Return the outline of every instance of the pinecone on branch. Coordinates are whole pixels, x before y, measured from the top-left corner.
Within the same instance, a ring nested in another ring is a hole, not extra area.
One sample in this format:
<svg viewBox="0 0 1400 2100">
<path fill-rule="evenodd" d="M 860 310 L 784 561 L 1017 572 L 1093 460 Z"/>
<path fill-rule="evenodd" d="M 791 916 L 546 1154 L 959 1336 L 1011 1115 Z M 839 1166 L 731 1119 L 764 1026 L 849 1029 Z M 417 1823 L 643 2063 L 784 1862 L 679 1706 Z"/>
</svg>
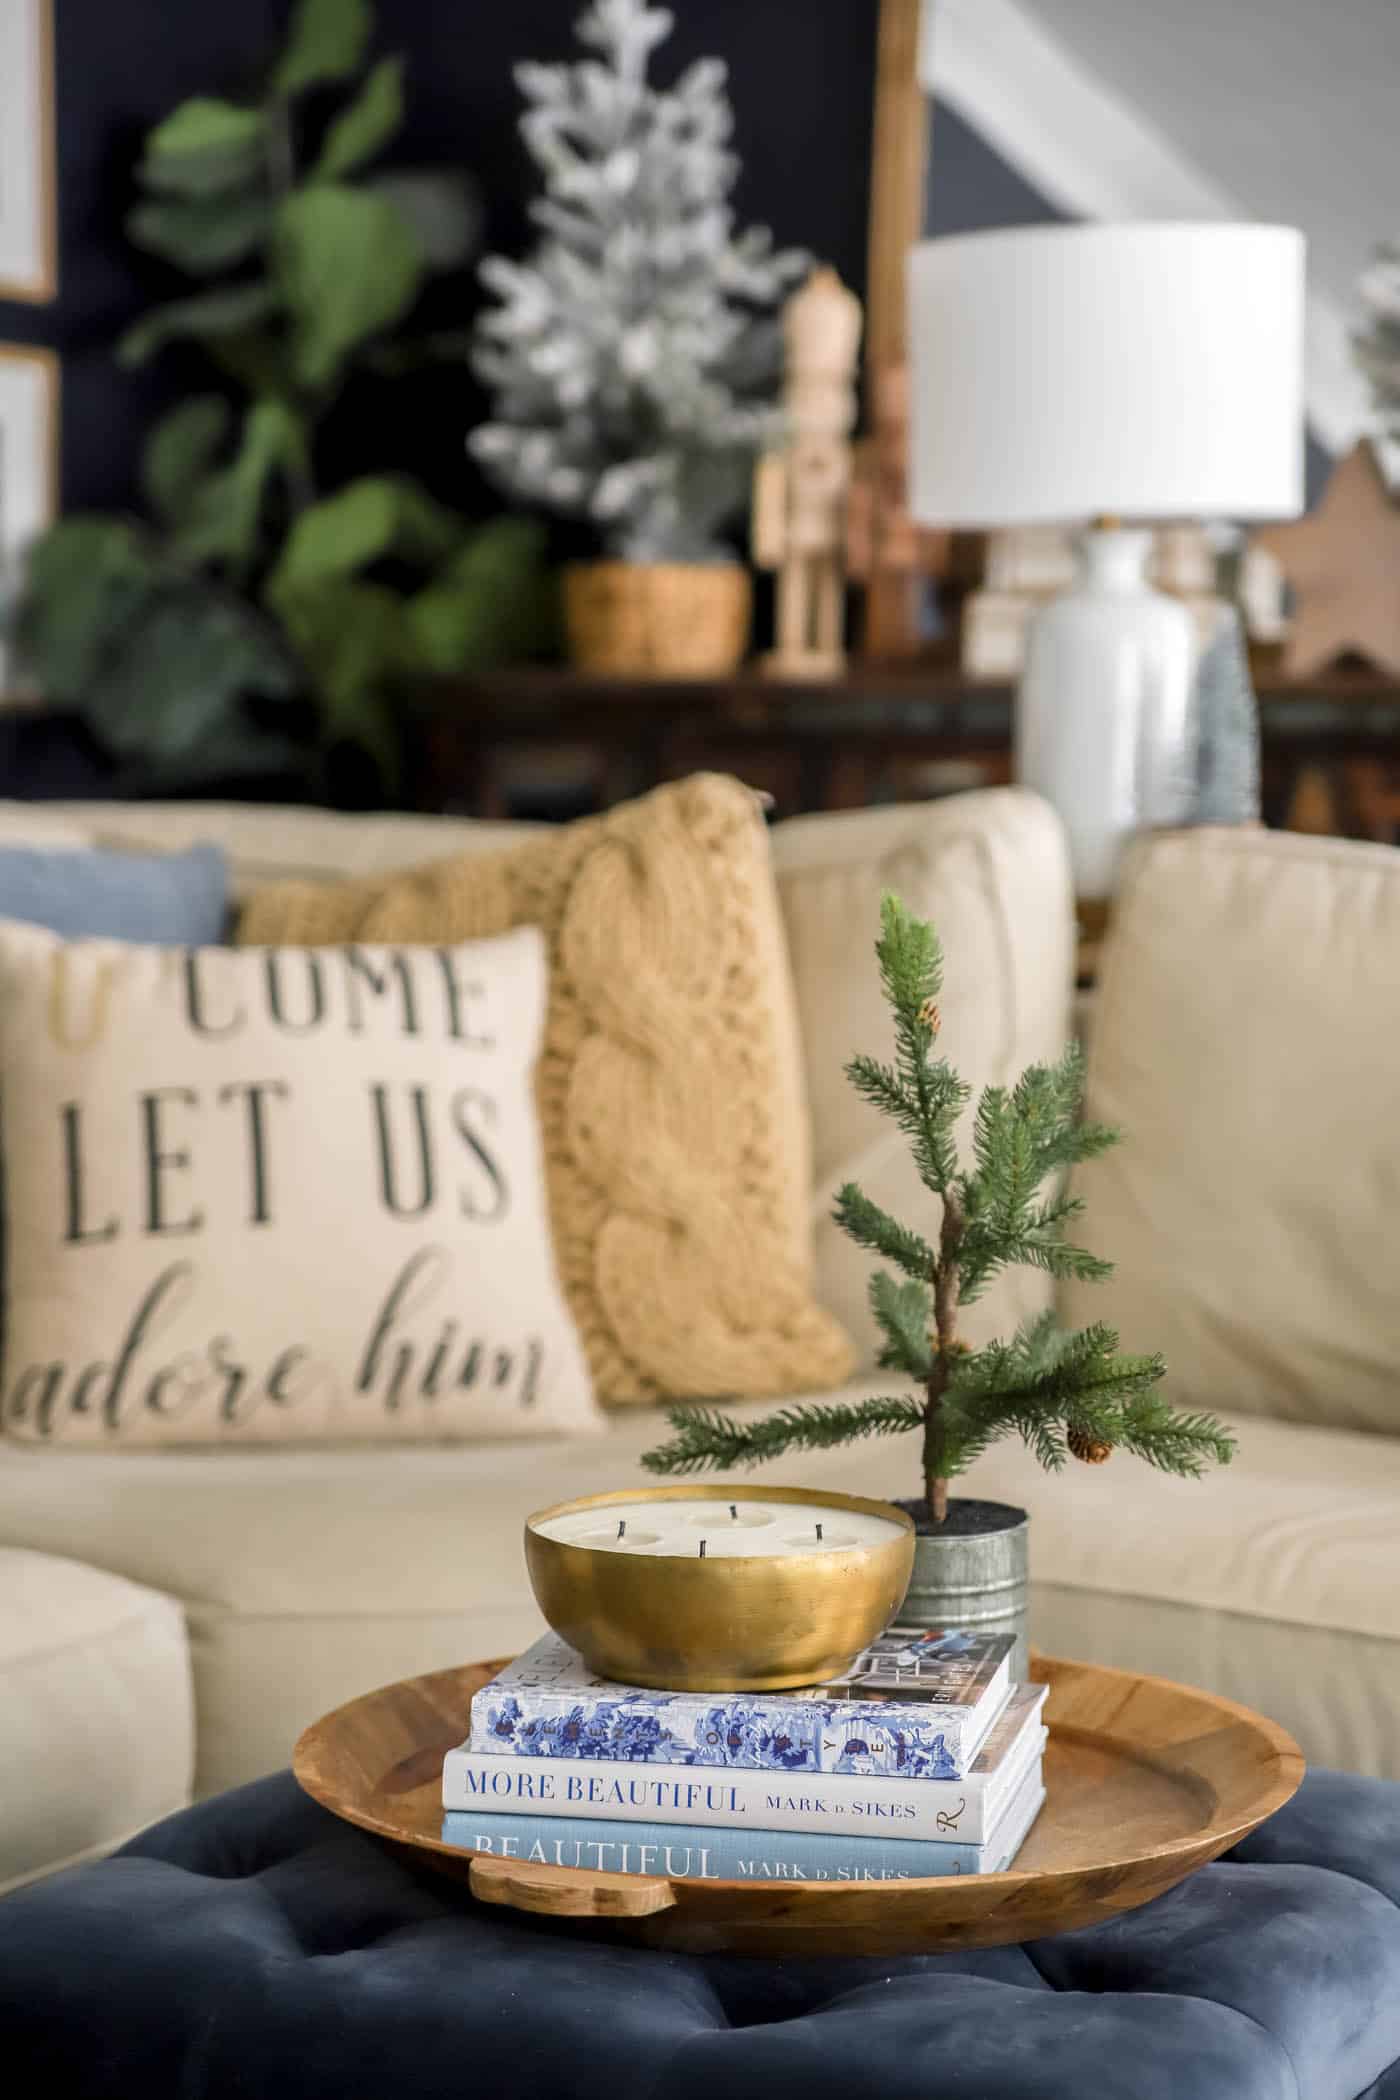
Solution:
<svg viewBox="0 0 1400 2100">
<path fill-rule="evenodd" d="M 1077 1459 L 1087 1464 L 1095 1465 L 1104 1463 L 1112 1456 L 1113 1445 L 1078 1426 L 1072 1426 L 1067 1431 L 1066 1440 L 1069 1451 Z"/>
</svg>

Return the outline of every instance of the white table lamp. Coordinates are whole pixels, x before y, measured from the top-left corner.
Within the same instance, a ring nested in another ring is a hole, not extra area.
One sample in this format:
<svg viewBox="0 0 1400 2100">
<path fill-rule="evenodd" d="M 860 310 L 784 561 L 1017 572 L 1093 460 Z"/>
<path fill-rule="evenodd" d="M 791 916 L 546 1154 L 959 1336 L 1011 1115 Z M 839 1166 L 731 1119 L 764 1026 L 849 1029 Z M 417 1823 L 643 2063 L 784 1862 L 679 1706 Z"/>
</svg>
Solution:
<svg viewBox="0 0 1400 2100">
<path fill-rule="evenodd" d="M 1179 823 L 1189 812 L 1195 780 L 1194 627 L 1186 607 L 1147 586 L 1150 531 L 1123 529 L 1123 520 L 1287 518 L 1303 508 L 1303 398 L 1304 238 L 1292 228 L 1202 223 L 1017 229 L 924 242 L 910 253 L 911 507 L 920 523 L 972 529 L 1085 519 L 1079 581 L 1034 618 L 1017 709 L 1016 776 L 1048 797 L 1065 818 L 1079 897 L 1107 898 L 1125 838 L 1140 825 Z"/>
</svg>

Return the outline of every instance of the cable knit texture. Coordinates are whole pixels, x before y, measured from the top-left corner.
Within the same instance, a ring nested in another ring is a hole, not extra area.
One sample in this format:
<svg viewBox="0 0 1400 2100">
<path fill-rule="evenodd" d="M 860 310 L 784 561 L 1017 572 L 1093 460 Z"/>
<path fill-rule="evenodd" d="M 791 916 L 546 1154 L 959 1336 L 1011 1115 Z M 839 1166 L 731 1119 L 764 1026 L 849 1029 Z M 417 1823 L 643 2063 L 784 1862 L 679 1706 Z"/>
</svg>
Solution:
<svg viewBox="0 0 1400 2100">
<path fill-rule="evenodd" d="M 536 1082 L 558 1268 L 602 1401 L 615 1407 L 673 1398 L 782 1395 L 840 1383 L 853 1361 L 846 1335 L 812 1298 L 807 1105 L 793 992 L 764 826 L 753 795 L 735 779 L 703 774 L 505 850 L 463 854 L 401 877 L 336 884 L 281 883 L 254 893 L 241 917 L 239 943 L 276 946 L 454 943 L 530 923 L 545 932 L 551 964 L 549 1008 Z"/>
</svg>

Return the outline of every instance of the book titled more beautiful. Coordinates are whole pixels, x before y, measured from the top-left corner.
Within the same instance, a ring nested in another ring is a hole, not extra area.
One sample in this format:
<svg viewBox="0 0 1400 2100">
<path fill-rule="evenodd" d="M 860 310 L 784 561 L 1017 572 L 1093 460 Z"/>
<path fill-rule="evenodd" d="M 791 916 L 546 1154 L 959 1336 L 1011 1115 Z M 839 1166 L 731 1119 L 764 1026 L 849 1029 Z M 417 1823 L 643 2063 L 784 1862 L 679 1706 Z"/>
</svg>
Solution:
<svg viewBox="0 0 1400 2100">
<path fill-rule="evenodd" d="M 785 1693 L 696 1693 L 655 1691 L 601 1680 L 557 1635 L 548 1634 L 473 1696 L 470 1737 L 462 1750 L 480 1756 L 713 1766 L 779 1771 L 942 1779 L 957 1778 L 969 1769 L 1009 1690 L 1010 1637 L 893 1628 L 837 1680 Z"/>
<path fill-rule="evenodd" d="M 554 1815 L 510 1816 L 481 1811 L 446 1813 L 442 1825 L 442 1841 L 458 1848 L 532 1862 L 608 1872 L 660 1875 L 675 1879 L 865 1882 L 1001 1872 L 1011 1866 L 1046 1797 L 1038 1762 L 1026 1771 L 991 1837 L 983 1843 L 919 1841 L 885 1835 L 819 1833 L 614 1822 Z"/>
<path fill-rule="evenodd" d="M 1024 1684 L 1010 1694 L 965 1778 L 948 1780 L 841 1773 L 811 1775 L 761 1768 L 707 1769 L 618 1760 L 481 1755 L 465 1743 L 444 1759 L 443 1809 L 473 1818 L 561 1818 L 773 1833 L 823 1833 L 865 1842 L 872 1837 L 983 1846 L 996 1834 L 1009 1802 L 1029 1775 L 1038 1777 L 1046 1736 L 1040 1717 L 1047 1689 Z"/>
</svg>

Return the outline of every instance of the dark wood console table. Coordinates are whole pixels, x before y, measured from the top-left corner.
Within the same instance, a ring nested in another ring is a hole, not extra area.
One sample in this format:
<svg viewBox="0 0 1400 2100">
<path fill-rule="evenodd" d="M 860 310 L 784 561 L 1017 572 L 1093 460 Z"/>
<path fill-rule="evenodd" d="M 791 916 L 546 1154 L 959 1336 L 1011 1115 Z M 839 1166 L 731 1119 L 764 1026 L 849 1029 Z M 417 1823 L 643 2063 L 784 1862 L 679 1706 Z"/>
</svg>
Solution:
<svg viewBox="0 0 1400 2100">
<path fill-rule="evenodd" d="M 773 795 L 776 815 L 912 799 L 1010 779 L 1012 687 L 969 682 L 955 666 L 935 664 L 913 668 L 854 665 L 838 683 L 808 684 L 774 681 L 747 670 L 722 683 L 597 681 L 559 666 L 438 682 L 417 696 L 412 769 L 412 796 L 418 808 L 487 817 L 532 813 L 531 796 L 555 788 L 599 808 L 701 767 L 732 771 Z M 1261 715 L 1265 820 L 1287 828 L 1390 841 L 1400 836 L 1400 685 L 1364 669 L 1332 671 L 1305 685 L 1286 684 L 1264 661 L 1254 668 Z"/>
</svg>

